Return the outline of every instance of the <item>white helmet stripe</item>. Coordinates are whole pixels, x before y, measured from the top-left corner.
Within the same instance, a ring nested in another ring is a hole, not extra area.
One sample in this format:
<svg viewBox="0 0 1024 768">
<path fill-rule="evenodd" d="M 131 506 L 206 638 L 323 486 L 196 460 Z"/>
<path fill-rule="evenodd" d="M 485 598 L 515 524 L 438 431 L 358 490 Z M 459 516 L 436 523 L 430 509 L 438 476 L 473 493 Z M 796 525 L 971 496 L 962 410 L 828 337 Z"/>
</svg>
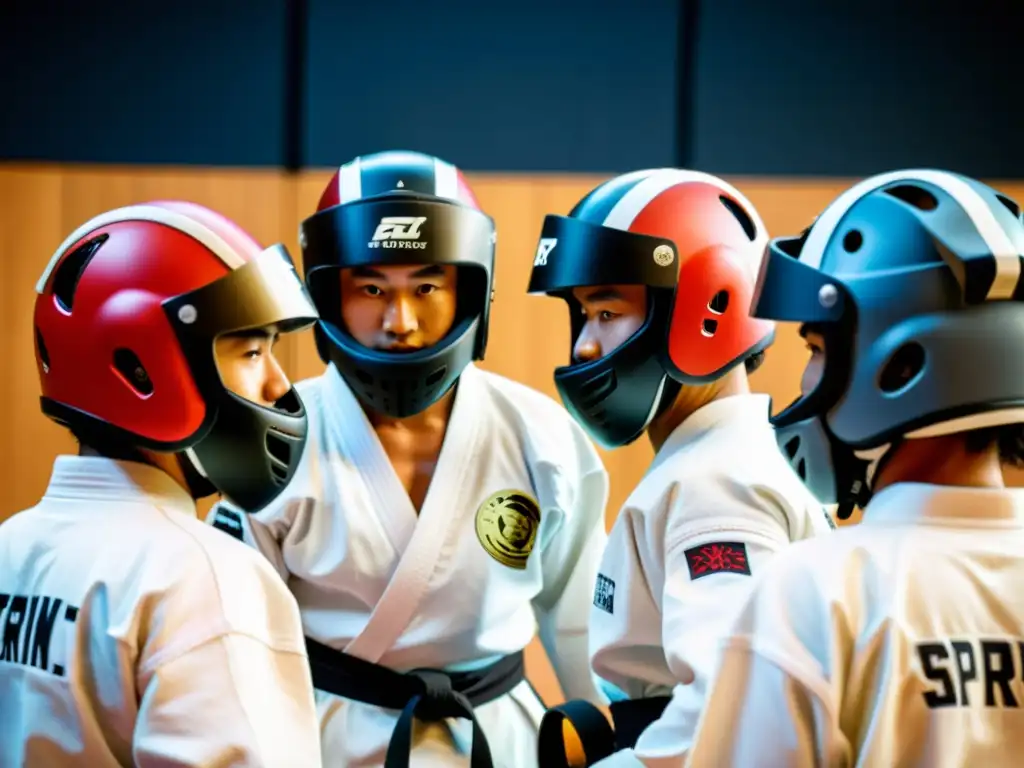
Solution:
<svg viewBox="0 0 1024 768">
<path fill-rule="evenodd" d="M 449 199 L 458 200 L 458 181 L 456 168 L 451 164 L 438 158 L 434 158 L 434 183 L 436 196 Z"/>
<path fill-rule="evenodd" d="M 967 214 L 995 261 L 996 274 L 987 294 L 988 299 L 1008 299 L 1013 295 L 1021 274 L 1021 256 L 981 195 L 961 178 L 945 171 L 925 169 L 908 169 L 873 176 L 846 190 L 815 220 L 801 252 L 800 261 L 819 270 L 825 250 L 833 231 L 852 206 L 860 199 L 883 186 L 896 181 L 920 181 L 933 184 L 951 196 Z"/>
<path fill-rule="evenodd" d="M 337 179 L 339 204 L 344 204 L 358 200 L 362 197 L 361 188 L 361 166 L 359 158 L 355 158 L 354 160 L 340 167 Z"/>
<path fill-rule="evenodd" d="M 67 249 L 91 232 L 109 225 L 129 221 L 148 221 L 164 225 L 188 235 L 203 244 L 227 266 L 231 269 L 236 269 L 247 263 L 238 254 L 234 248 L 217 233 L 203 223 L 183 213 L 156 205 L 137 205 L 119 208 L 100 214 L 79 227 L 64 240 L 54 253 L 36 285 L 36 293 L 42 293 L 53 270 Z"/>
<path fill-rule="evenodd" d="M 747 198 L 734 187 L 722 179 L 709 174 L 697 171 L 669 168 L 657 169 L 629 190 L 616 204 L 604 219 L 604 226 L 628 231 L 636 217 L 656 197 L 670 188 L 683 183 L 696 182 L 705 183 L 719 188 L 731 195 L 741 204 L 752 218 L 757 231 L 755 241 L 766 239 L 766 229 L 757 211 Z"/>
</svg>

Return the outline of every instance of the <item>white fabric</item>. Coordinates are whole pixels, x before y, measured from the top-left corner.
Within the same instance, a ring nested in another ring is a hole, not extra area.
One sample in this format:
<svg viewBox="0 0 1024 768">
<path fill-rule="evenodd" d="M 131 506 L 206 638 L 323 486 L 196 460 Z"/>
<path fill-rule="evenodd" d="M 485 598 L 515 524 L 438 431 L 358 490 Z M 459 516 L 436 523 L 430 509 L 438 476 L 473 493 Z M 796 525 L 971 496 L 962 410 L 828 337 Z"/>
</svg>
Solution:
<svg viewBox="0 0 1024 768">
<path fill-rule="evenodd" d="M 709 698 L 690 761 L 696 766 L 751 765 L 961 768 L 1019 766 L 1024 745 L 1024 664 L 1024 491 L 907 484 L 888 486 L 873 497 L 860 524 L 841 529 L 831 536 L 794 546 L 764 570 L 725 647 L 720 674 Z M 929 707 L 926 696 L 940 699 Z M 1006 688 L 998 679 L 1005 669 Z"/>
<path fill-rule="evenodd" d="M 166 473 L 147 465 L 91 457 L 59 456 L 47 491 L 38 506 L 12 516 L 0 528 L 0 766 L 140 766 L 222 766 L 315 767 L 320 765 L 316 712 L 296 604 L 270 566 L 253 551 L 201 523 L 191 499 Z"/>
<path fill-rule="evenodd" d="M 567 696 L 601 702 L 587 659 L 587 616 L 598 561 L 606 539 L 604 520 L 609 480 L 595 448 L 565 410 L 551 399 L 506 378 L 469 366 L 460 378 L 442 451 L 419 516 L 358 402 L 333 365 L 322 376 L 298 384 L 310 421 L 310 437 L 295 479 L 283 495 L 265 510 L 242 520 L 244 537 L 274 562 L 298 599 L 307 635 L 325 644 L 400 671 L 421 668 L 456 670 L 483 666 L 526 646 L 538 631 Z M 325 765 L 381 766 L 398 713 L 318 693 Z M 523 571 L 503 565 L 485 552 L 474 530 L 478 508 L 492 493 L 505 489 L 523 490 L 539 502 L 541 521 L 534 548 Z M 544 708 L 526 681 L 508 695 L 477 708 L 476 715 L 488 739 L 496 765 L 521 768 L 536 764 L 536 731 Z M 469 721 L 454 719 L 420 739 L 414 747 L 416 763 L 467 764 L 471 730 Z M 214 508 L 207 520 L 212 523 L 224 509 Z"/>
<path fill-rule="evenodd" d="M 612 529 L 601 564 L 598 589 L 591 612 L 591 657 L 594 671 L 628 698 L 672 695 L 672 699 L 662 716 L 643 731 L 634 750 L 623 750 L 596 765 L 681 765 L 695 731 L 709 681 L 713 677 L 719 640 L 726 635 L 757 574 L 773 556 L 794 541 L 831 530 L 831 520 L 784 460 L 769 422 L 770 404 L 767 395 L 751 394 L 723 398 L 700 408 L 671 433 L 642 481 L 627 500 Z M 721 543 L 744 545 L 751 575 L 733 572 L 711 572 L 692 578 L 686 552 Z"/>
</svg>

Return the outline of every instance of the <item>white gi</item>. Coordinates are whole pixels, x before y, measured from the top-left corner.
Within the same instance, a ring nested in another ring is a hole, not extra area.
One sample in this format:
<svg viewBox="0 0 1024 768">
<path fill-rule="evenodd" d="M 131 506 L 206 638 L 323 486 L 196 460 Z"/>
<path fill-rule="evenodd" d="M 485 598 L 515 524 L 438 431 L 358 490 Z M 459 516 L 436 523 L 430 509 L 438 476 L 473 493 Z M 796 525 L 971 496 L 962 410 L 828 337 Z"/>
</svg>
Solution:
<svg viewBox="0 0 1024 768">
<path fill-rule="evenodd" d="M 862 522 L 820 540 L 795 545 L 764 570 L 728 641 L 690 759 L 695 766 L 859 766 L 884 768 L 903 766 L 1003 768 L 1022 765 L 1024 742 L 1024 491 L 968 488 L 902 483 L 883 488 L 867 506 Z"/>
<path fill-rule="evenodd" d="M 323 375 L 296 385 L 309 415 L 309 440 L 292 484 L 273 504 L 253 516 L 238 516 L 225 506 L 210 510 L 209 523 L 228 513 L 227 527 L 242 523 L 245 538 L 272 560 L 298 600 L 307 636 L 328 646 L 401 672 L 419 667 L 455 671 L 482 667 L 527 646 L 538 630 L 565 695 L 601 703 L 587 659 L 587 617 L 598 561 L 606 540 L 604 514 L 608 491 L 608 476 L 593 445 L 566 411 L 547 396 L 471 365 L 461 374 L 443 447 L 419 516 L 360 404 L 332 364 Z M 382 765 L 399 713 L 317 692 L 325 765 L 352 766 Z M 495 765 L 523 768 L 536 764 L 536 732 L 545 708 L 526 680 L 505 696 L 476 708 L 475 715 L 487 737 Z M 479 519 L 492 536 L 496 519 L 486 500 L 503 489 L 523 491 L 538 502 L 541 521 L 523 570 L 502 563 L 485 549 L 477 529 Z M 466 764 L 472 723 L 455 717 L 429 734 L 414 744 L 413 763 Z"/>
<path fill-rule="evenodd" d="M 0 524 L 0 765 L 7 766 L 254 766 L 285 768 L 320 766 L 316 711 L 297 607 L 275 572 L 256 553 L 199 522 L 192 499 L 168 474 L 147 465 L 95 457 L 58 456 L 47 492 L 39 504 Z"/>
<path fill-rule="evenodd" d="M 698 409 L 670 434 L 643 479 L 627 500 L 613 526 L 601 564 L 590 622 L 592 667 L 597 674 L 622 692 L 607 691 L 612 699 L 672 696 L 662 716 L 643 731 L 634 749 L 622 749 L 596 765 L 680 765 L 691 742 L 717 660 L 720 642 L 727 634 L 758 573 L 773 556 L 792 542 L 832 530 L 832 521 L 794 473 L 779 450 L 769 419 L 771 402 L 765 394 L 743 394 L 714 401 Z"/>
</svg>

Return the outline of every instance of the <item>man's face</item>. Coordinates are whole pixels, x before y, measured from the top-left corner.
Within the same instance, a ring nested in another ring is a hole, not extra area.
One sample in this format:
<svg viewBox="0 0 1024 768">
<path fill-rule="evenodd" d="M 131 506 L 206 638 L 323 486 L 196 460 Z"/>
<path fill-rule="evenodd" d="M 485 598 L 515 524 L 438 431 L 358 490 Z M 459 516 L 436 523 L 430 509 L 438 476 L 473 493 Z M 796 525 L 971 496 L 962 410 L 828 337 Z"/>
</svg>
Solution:
<svg viewBox="0 0 1024 768">
<path fill-rule="evenodd" d="M 345 269 L 341 271 L 341 309 L 342 319 L 349 333 L 363 346 L 383 351 L 410 352 L 429 347 L 440 341 L 451 329 L 456 310 L 456 267 L 449 265 L 380 266 Z"/>
<path fill-rule="evenodd" d="M 216 363 L 222 382 L 228 390 L 245 399 L 263 406 L 272 406 L 291 389 L 290 383 L 274 353 L 274 347 L 278 339 L 278 331 L 274 326 L 261 329 L 225 335 L 216 339 L 214 349 Z"/>
<path fill-rule="evenodd" d="M 822 333 L 812 326 L 806 324 L 801 326 L 800 331 L 810 355 L 801 379 L 801 395 L 806 396 L 815 390 L 823 377 L 826 360 L 826 352 L 825 339 Z"/>
<path fill-rule="evenodd" d="M 647 317 L 647 292 L 645 286 L 631 285 L 608 285 L 573 288 L 573 296 L 579 303 L 586 321 L 573 347 L 574 362 L 588 362 L 609 354 L 639 330 Z"/>
</svg>

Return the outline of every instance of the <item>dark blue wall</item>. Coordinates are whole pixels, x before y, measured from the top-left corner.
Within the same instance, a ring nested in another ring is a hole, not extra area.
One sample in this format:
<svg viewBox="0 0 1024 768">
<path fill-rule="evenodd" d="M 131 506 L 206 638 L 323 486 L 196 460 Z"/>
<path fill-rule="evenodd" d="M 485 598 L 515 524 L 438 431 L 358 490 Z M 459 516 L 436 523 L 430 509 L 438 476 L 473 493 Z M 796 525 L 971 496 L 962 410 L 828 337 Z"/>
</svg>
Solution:
<svg viewBox="0 0 1024 768">
<path fill-rule="evenodd" d="M 1024 119 L 1014 66 L 1024 19 L 1024 3 L 932 1 L 928 3 L 729 0 L 447 0 L 443 4 L 409 0 L 179 0 L 175 2 L 8 0 L 0 4 L 0 158 L 65 161 L 301 167 L 335 165 L 359 153 L 397 146 L 437 153 L 470 170 L 618 172 L 644 166 L 688 165 L 719 173 L 791 175 L 862 175 L 897 166 L 938 165 L 985 177 L 1024 177 L 1024 151 L 1017 137 Z"/>
</svg>

